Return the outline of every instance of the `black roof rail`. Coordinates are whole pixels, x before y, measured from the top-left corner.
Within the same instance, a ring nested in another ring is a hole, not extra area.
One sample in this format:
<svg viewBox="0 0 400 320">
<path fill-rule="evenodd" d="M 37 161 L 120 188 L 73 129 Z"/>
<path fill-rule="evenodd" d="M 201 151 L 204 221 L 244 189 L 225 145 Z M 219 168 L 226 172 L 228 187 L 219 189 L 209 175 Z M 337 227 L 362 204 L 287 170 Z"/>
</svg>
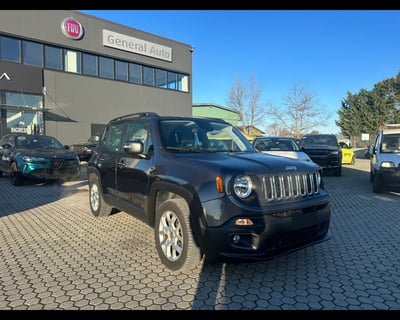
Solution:
<svg viewBox="0 0 400 320">
<path fill-rule="evenodd" d="M 160 116 L 156 113 L 154 112 L 139 112 L 137 113 L 133 113 L 120 116 L 111 120 L 110 122 L 116 121 L 131 117 L 156 117 Z"/>
<path fill-rule="evenodd" d="M 207 116 L 192 116 L 192 118 L 205 119 L 217 121 L 229 123 L 229 122 L 222 118 L 213 117 Z"/>
</svg>

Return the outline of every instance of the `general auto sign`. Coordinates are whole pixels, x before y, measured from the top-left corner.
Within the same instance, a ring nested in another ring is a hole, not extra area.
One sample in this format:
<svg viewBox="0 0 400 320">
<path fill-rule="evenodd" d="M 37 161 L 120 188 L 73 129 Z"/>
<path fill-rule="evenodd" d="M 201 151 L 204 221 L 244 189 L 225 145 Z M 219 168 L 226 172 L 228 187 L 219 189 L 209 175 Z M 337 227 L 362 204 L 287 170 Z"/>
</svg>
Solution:
<svg viewBox="0 0 400 320">
<path fill-rule="evenodd" d="M 64 35 L 72 39 L 77 40 L 81 39 L 83 35 L 84 31 L 83 26 L 75 19 L 71 17 L 64 19 L 61 25 L 61 28 Z"/>
</svg>

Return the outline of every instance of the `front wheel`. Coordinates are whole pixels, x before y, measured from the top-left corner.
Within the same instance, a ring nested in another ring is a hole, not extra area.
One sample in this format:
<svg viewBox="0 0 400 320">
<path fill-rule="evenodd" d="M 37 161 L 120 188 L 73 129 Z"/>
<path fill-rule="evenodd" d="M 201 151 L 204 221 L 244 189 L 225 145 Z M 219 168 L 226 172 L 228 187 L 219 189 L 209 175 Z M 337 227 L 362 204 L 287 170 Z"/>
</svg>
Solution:
<svg viewBox="0 0 400 320">
<path fill-rule="evenodd" d="M 101 217 L 108 216 L 110 215 L 112 211 L 112 207 L 107 204 L 104 200 L 103 194 L 102 193 L 102 189 L 100 185 L 99 180 L 97 176 L 91 176 L 89 180 L 89 201 L 92 214 L 97 217 Z"/>
<path fill-rule="evenodd" d="M 12 185 L 17 186 L 21 186 L 24 184 L 24 180 L 23 178 L 18 171 L 17 165 L 14 161 L 11 165 L 10 169 L 10 173 L 11 181 Z"/>
<path fill-rule="evenodd" d="M 180 198 L 165 201 L 158 207 L 156 211 L 154 232 L 156 247 L 160 260 L 165 266 L 174 271 L 182 270 L 187 271 L 196 268 L 202 259 L 202 253 L 200 248 L 195 242 L 189 216 L 190 216 L 189 207 L 184 199 Z"/>
<path fill-rule="evenodd" d="M 382 193 L 384 192 L 384 188 L 380 176 L 375 174 L 372 181 L 373 185 L 373 192 L 376 193 Z"/>
<path fill-rule="evenodd" d="M 334 172 L 334 176 L 341 176 L 342 174 L 342 167 L 337 167 L 339 168 L 335 168 L 333 174 Z"/>
</svg>

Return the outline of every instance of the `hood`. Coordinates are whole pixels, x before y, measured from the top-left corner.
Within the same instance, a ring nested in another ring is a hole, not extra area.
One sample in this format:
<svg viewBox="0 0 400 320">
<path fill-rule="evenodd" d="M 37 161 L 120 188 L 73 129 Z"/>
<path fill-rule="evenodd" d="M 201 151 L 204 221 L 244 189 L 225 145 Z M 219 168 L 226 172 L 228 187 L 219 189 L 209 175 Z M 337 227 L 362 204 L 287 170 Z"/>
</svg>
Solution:
<svg viewBox="0 0 400 320">
<path fill-rule="evenodd" d="M 63 149 L 53 149 L 50 151 L 47 149 L 37 149 L 33 150 L 29 149 L 20 149 L 16 155 L 23 156 L 39 157 L 51 159 L 70 158 L 76 158 L 76 154 L 73 152 L 69 150 Z"/>
<path fill-rule="evenodd" d="M 194 155 L 193 153 L 189 154 L 184 154 L 174 153 L 174 161 L 181 162 L 183 166 L 190 167 L 194 170 L 205 167 L 209 170 L 213 169 L 222 173 L 229 174 L 229 173 L 256 174 L 265 174 L 281 172 L 281 173 L 290 172 L 301 172 L 313 170 L 318 170 L 319 166 L 313 162 L 305 161 L 300 161 L 293 159 L 256 152 L 240 153 L 223 153 L 202 153 Z"/>
<path fill-rule="evenodd" d="M 311 161 L 311 160 L 307 154 L 303 152 L 299 151 L 262 151 L 262 153 L 278 156 L 285 157 L 302 161 Z"/>
<path fill-rule="evenodd" d="M 302 149 L 307 150 L 305 151 L 312 150 L 329 150 L 334 151 L 340 149 L 339 146 L 323 145 L 308 145 L 306 146 L 302 146 Z"/>
<path fill-rule="evenodd" d="M 382 154 L 381 155 L 381 159 L 385 161 L 390 161 L 394 163 L 396 168 L 397 167 L 398 167 L 400 163 L 400 153 L 384 153 Z M 383 156 L 384 154 L 384 158 Z"/>
<path fill-rule="evenodd" d="M 80 143 L 75 143 L 71 144 L 71 146 L 86 147 L 96 147 L 97 145 L 97 143 L 89 142 L 82 142 Z"/>
</svg>

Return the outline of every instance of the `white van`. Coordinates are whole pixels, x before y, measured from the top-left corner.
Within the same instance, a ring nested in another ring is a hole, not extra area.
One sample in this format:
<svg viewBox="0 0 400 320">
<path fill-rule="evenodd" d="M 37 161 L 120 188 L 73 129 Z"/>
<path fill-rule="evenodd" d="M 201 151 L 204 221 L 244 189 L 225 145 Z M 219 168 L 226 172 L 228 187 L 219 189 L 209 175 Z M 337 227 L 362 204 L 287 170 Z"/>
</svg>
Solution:
<svg viewBox="0 0 400 320">
<path fill-rule="evenodd" d="M 370 160 L 370 180 L 373 184 L 373 192 L 380 193 L 390 189 L 400 189 L 400 124 L 384 125 L 377 133 L 375 137 L 374 142 L 369 148 Z"/>
</svg>

